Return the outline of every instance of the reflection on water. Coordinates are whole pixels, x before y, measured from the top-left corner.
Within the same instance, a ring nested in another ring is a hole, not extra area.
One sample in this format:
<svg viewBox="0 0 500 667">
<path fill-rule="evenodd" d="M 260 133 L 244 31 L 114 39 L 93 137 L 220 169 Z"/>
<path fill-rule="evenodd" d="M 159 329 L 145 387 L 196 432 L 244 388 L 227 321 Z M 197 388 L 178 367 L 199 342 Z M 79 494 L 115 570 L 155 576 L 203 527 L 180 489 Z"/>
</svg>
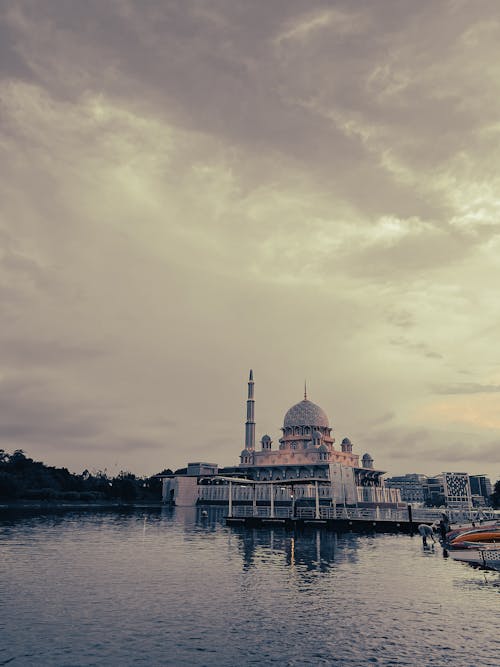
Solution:
<svg viewBox="0 0 500 667">
<path fill-rule="evenodd" d="M 326 573 L 335 563 L 335 559 L 346 560 L 352 563 L 356 563 L 356 554 L 360 537 L 355 535 L 347 535 L 339 542 L 337 534 L 316 528 L 310 528 L 296 532 L 291 532 L 280 527 L 267 527 L 252 529 L 237 526 L 230 529 L 240 542 L 239 550 L 242 556 L 244 569 L 250 569 L 257 564 L 261 564 L 276 557 L 288 566 L 306 571 L 315 570 Z"/>
<path fill-rule="evenodd" d="M 213 508 L 205 518 L 196 508 L 137 510 L 0 515 L 0 665 L 222 665 L 438 665 L 460 667 L 496 665 L 500 647 L 497 633 L 500 585 L 499 574 L 480 571 L 443 558 L 441 551 L 423 552 L 420 539 L 394 535 L 337 535 L 313 527 L 297 532 L 274 526 L 255 529 L 224 526 L 222 508 Z"/>
</svg>

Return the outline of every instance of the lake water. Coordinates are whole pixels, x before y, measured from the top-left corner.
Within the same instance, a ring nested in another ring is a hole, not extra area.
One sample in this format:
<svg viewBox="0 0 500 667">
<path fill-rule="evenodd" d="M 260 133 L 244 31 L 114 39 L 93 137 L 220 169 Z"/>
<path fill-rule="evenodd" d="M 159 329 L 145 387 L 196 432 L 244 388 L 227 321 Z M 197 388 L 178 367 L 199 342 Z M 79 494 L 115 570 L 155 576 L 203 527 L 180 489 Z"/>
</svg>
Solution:
<svg viewBox="0 0 500 667">
<path fill-rule="evenodd" d="M 141 510 L 118 512 L 75 512 L 26 516 L 0 515 L 0 665 L 74 666 L 107 665 L 243 666 L 248 665 L 426 665 L 454 667 L 499 667 L 500 576 L 443 558 L 441 549 L 424 553 L 419 538 L 400 535 L 341 536 L 315 529 L 296 535 L 281 528 L 252 530 L 225 527 L 220 509 L 204 520 L 195 509 Z"/>
</svg>

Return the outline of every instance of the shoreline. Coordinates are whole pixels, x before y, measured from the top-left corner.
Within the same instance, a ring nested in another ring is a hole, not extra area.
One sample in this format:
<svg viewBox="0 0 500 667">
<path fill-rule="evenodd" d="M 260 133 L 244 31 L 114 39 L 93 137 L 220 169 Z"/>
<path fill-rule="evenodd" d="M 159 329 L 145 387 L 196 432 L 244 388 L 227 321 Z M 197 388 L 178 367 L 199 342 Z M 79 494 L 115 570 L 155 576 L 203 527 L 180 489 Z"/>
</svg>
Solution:
<svg viewBox="0 0 500 667">
<path fill-rule="evenodd" d="M 94 502 L 74 501 L 24 501 L 10 501 L 0 503 L 0 513 L 15 510 L 25 511 L 36 510 L 80 510 L 103 509 L 114 509 L 161 508 L 165 506 L 164 503 L 152 501 L 136 502 L 98 501 Z"/>
</svg>

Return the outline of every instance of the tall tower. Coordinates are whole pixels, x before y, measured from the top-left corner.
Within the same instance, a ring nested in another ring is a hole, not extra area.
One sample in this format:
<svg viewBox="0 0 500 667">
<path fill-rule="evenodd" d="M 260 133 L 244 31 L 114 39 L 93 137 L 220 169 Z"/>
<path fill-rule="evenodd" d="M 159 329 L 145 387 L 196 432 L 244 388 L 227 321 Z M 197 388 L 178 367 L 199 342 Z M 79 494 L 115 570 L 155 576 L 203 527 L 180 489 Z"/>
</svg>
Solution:
<svg viewBox="0 0 500 667">
<path fill-rule="evenodd" d="M 249 376 L 248 387 L 247 410 L 247 420 L 245 424 L 245 449 L 253 451 L 255 448 L 255 433 L 254 392 L 253 370 L 250 370 Z"/>
</svg>

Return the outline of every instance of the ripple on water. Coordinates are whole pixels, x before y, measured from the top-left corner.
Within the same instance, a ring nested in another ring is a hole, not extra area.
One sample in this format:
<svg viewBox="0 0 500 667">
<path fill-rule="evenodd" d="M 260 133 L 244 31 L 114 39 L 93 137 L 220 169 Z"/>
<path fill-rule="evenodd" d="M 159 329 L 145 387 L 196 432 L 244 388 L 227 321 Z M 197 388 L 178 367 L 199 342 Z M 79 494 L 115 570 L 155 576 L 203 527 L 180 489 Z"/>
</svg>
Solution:
<svg viewBox="0 0 500 667">
<path fill-rule="evenodd" d="M 419 541 L 405 536 L 340 536 L 312 529 L 296 536 L 282 529 L 227 529 L 216 516 L 199 521 L 196 511 L 141 512 L 50 515 L 0 521 L 0 568 L 0 664 L 40 666 L 134 664 L 165 665 L 342 665 L 371 665 L 496 666 L 500 648 L 497 632 L 500 585 L 497 573 L 484 573 L 442 558 L 441 552 L 423 553 Z"/>
</svg>

